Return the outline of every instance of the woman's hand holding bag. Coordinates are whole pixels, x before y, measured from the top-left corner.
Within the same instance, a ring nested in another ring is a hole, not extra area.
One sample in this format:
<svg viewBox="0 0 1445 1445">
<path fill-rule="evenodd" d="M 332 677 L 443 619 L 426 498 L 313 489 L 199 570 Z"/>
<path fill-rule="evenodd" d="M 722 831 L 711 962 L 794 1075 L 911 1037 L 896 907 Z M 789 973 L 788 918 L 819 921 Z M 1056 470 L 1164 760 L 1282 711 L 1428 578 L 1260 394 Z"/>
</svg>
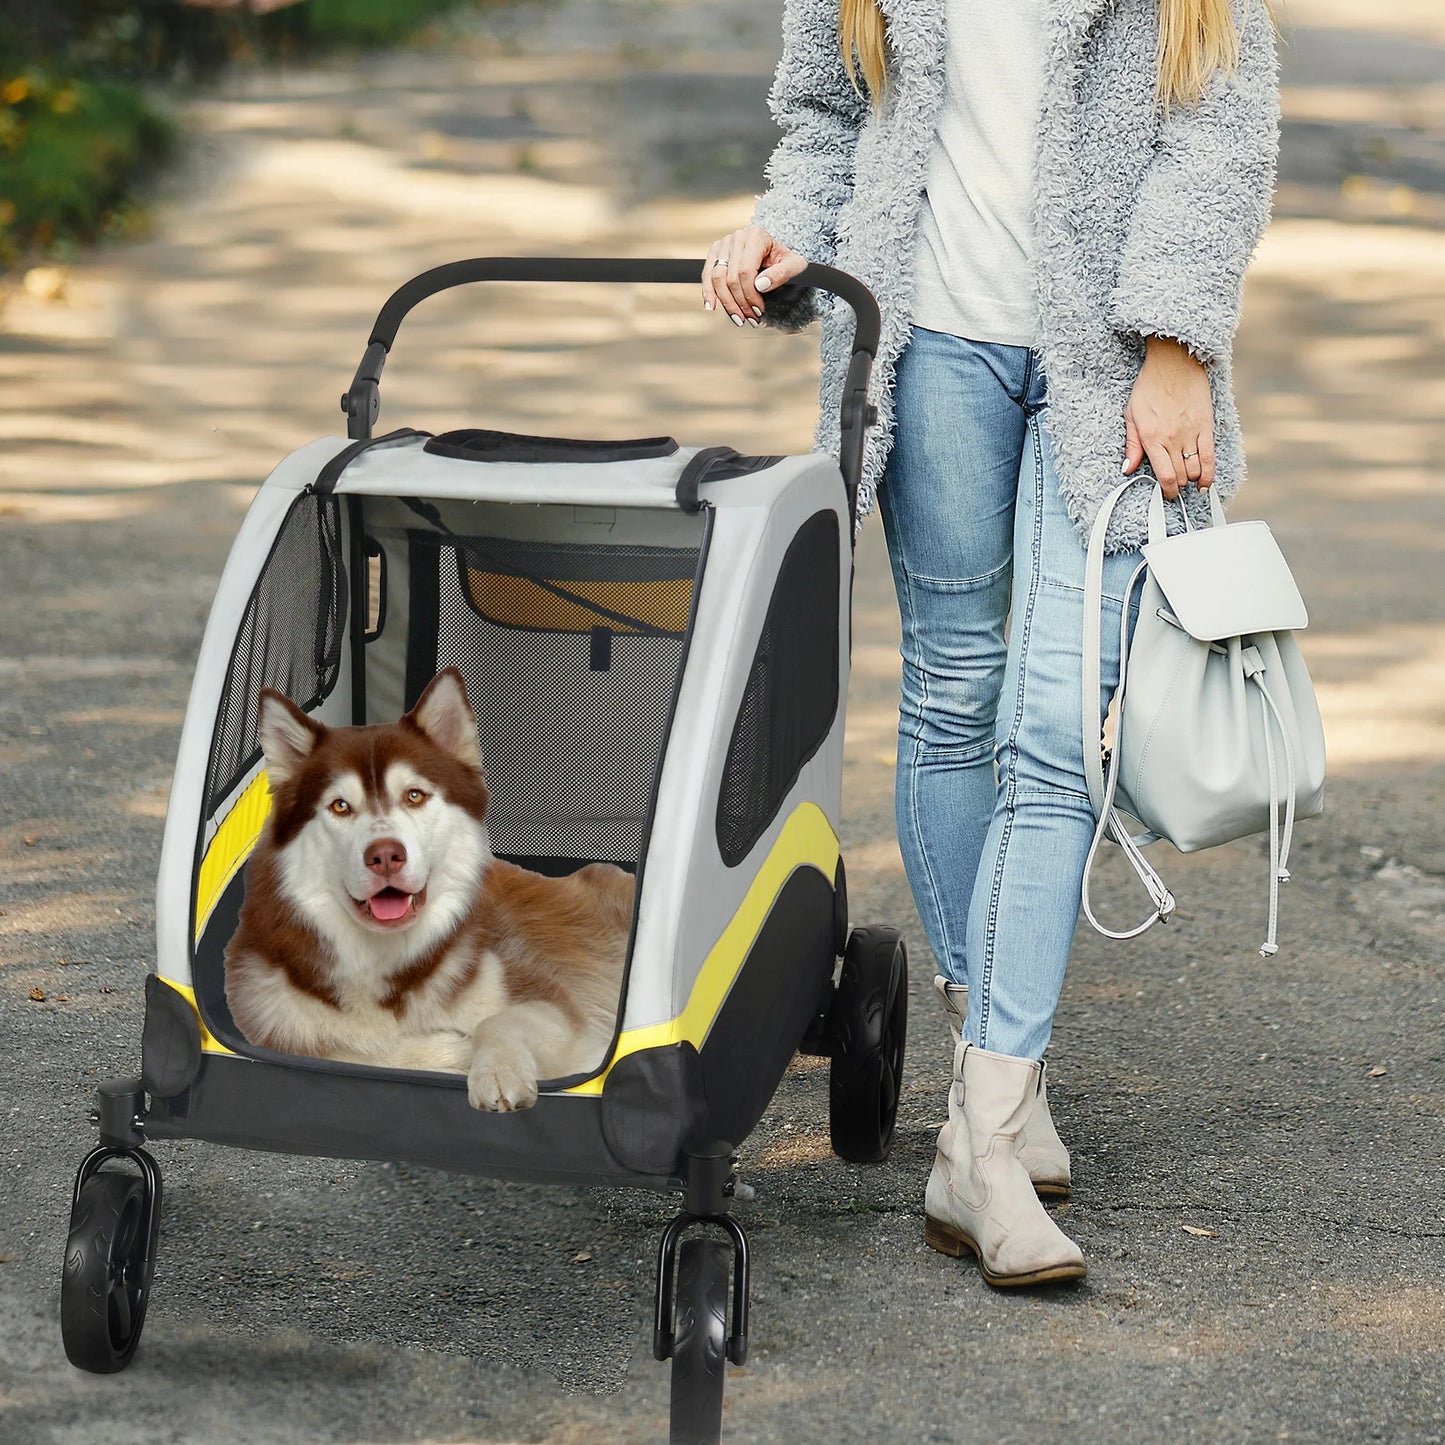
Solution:
<svg viewBox="0 0 1445 1445">
<path fill-rule="evenodd" d="M 1207 369 L 1182 343 L 1170 337 L 1151 335 L 1145 339 L 1145 359 L 1133 386 L 1124 414 L 1126 445 L 1123 475 L 1133 475 L 1146 457 L 1166 499 L 1173 500 L 1190 481 L 1205 490 L 1213 484 L 1215 471 L 1213 394 Z"/>
</svg>

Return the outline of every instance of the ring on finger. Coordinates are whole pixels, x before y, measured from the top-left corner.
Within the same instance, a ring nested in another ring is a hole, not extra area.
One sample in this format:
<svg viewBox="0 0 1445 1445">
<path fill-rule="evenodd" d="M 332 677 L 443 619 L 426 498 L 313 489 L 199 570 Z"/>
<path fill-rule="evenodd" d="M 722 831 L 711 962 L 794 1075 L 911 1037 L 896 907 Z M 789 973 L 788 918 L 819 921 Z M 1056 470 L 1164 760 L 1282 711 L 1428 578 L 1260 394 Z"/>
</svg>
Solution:
<svg viewBox="0 0 1445 1445">
<path fill-rule="evenodd" d="M 1185 461 L 1197 457 L 1198 453 L 1197 451 L 1183 451 L 1181 455 Z"/>
<path fill-rule="evenodd" d="M 720 267 L 725 268 L 729 267 L 729 262 L 727 258 L 721 258 L 721 257 L 713 262 L 714 268 Z"/>
</svg>

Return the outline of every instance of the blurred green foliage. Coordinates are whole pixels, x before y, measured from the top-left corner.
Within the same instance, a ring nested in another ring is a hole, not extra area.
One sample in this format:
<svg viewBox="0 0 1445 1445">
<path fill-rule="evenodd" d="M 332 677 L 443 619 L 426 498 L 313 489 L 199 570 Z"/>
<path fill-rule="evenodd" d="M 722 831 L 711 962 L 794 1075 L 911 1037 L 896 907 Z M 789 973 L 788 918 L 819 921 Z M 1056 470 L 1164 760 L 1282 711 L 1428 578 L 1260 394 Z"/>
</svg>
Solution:
<svg viewBox="0 0 1445 1445">
<path fill-rule="evenodd" d="M 138 227 L 141 216 L 133 200 L 138 186 L 173 153 L 177 129 L 154 98 L 162 88 L 201 80 L 230 62 L 300 58 L 332 48 L 370 46 L 398 41 L 440 14 L 476 0 L 307 0 L 267 14 L 253 14 L 242 4 L 225 9 L 187 4 L 180 0 L 0 0 L 0 270 L 29 255 L 44 254 Z"/>
<path fill-rule="evenodd" d="M 129 198 L 131 188 L 147 169 L 163 161 L 172 149 L 173 127 L 129 83 L 100 80 L 56 80 L 33 68 L 0 82 L 0 267 L 11 264 L 27 252 L 43 253 L 134 227 L 138 216 Z"/>
</svg>

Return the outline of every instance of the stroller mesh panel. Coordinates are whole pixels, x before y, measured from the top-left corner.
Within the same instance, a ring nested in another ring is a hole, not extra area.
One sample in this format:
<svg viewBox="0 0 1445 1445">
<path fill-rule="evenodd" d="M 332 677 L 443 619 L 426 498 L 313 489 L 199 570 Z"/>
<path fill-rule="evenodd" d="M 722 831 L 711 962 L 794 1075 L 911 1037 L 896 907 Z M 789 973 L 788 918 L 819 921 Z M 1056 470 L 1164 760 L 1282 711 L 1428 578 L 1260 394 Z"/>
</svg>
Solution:
<svg viewBox="0 0 1445 1445">
<path fill-rule="evenodd" d="M 259 690 L 272 687 L 311 712 L 337 686 L 345 627 L 348 592 L 344 557 L 341 553 L 339 503 L 336 498 L 304 494 L 296 499 L 282 524 L 237 631 L 231 664 L 222 692 L 205 785 L 205 817 L 212 817 L 259 757 L 257 701 Z"/>
<path fill-rule="evenodd" d="M 436 667 L 458 667 L 476 712 L 490 799 L 488 822 L 493 850 L 504 855 L 636 862 L 682 654 L 698 553 L 695 549 L 621 546 L 576 548 L 494 538 L 459 539 L 460 547 L 441 546 Z"/>
<path fill-rule="evenodd" d="M 816 513 L 797 531 L 778 573 L 729 744 L 719 795 L 716 827 L 721 858 L 730 868 L 741 862 L 770 823 L 803 767 L 827 736 L 838 706 L 839 643 L 836 607 L 840 583 L 838 522 L 833 511 Z"/>
</svg>

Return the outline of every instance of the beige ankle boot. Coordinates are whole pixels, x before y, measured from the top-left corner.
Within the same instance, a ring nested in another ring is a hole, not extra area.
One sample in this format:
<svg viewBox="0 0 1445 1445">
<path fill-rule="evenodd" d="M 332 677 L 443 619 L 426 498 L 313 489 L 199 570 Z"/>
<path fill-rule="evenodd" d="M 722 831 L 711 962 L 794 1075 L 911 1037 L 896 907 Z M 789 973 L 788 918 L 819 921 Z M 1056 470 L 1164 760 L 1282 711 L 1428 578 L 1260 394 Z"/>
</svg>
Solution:
<svg viewBox="0 0 1445 1445">
<path fill-rule="evenodd" d="M 949 1119 L 940 1132 L 934 1166 L 927 1184 L 925 1242 L 953 1258 L 969 1250 L 978 1257 L 984 1279 L 994 1287 L 1022 1286 L 1084 1278 L 1086 1271 L 1079 1246 L 1067 1238 L 1045 1211 L 1018 1156 L 1018 1137 L 1032 1110 L 1041 1080 L 1041 1066 L 1036 1062 L 981 1050 L 961 1042 L 955 1053 L 954 1079 L 949 1098 Z"/>
<path fill-rule="evenodd" d="M 1071 1166 L 1069 1153 L 1058 1134 L 1052 1119 L 1047 1096 L 1046 1065 L 1041 1065 L 1041 1082 L 1034 1109 L 1019 1138 L 1019 1156 L 1039 1196 L 1052 1201 L 1068 1200 L 1071 1192 Z M 944 975 L 935 975 L 934 984 L 945 1011 L 955 1047 L 960 1041 L 967 1012 L 967 985 L 950 982 Z"/>
</svg>

